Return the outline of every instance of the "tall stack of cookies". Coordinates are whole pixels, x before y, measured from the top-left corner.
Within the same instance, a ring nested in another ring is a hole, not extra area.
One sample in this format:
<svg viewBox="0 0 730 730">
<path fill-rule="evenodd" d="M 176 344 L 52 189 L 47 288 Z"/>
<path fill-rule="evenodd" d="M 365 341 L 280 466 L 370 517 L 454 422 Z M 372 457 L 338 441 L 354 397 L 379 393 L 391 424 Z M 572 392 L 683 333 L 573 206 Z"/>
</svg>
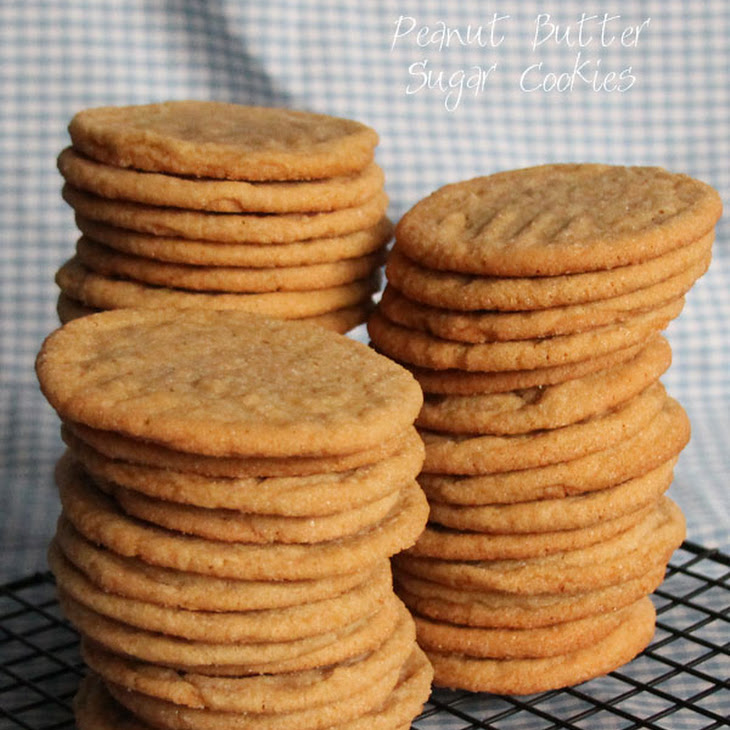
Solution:
<svg viewBox="0 0 730 730">
<path fill-rule="evenodd" d="M 413 544 L 427 521 L 428 504 L 415 480 L 423 460 L 423 445 L 412 424 L 423 400 L 421 390 L 408 372 L 364 345 L 321 328 L 238 312 L 129 309 L 80 317 L 49 336 L 36 359 L 41 388 L 62 419 L 68 450 L 56 467 L 63 510 L 49 554 L 64 612 L 81 633 L 83 655 L 91 670 L 75 699 L 79 730 L 110 730 L 122 727 L 200 730 L 220 727 L 383 730 L 408 727 L 428 697 L 433 670 L 417 644 L 413 618 L 393 593 L 389 556 Z"/>
<path fill-rule="evenodd" d="M 57 271 L 59 317 L 63 322 L 99 310 L 133 307 L 155 308 L 166 307 L 241 309 L 279 318 L 307 320 L 342 333 L 364 321 L 369 313 L 386 244 L 391 240 L 392 226 L 387 217 L 383 172 L 373 159 L 378 137 L 373 129 L 355 121 L 286 109 L 251 107 L 217 102 L 181 101 L 125 107 L 94 108 L 79 112 L 69 124 L 72 146 L 60 153 L 57 166 L 66 182 L 62 195 L 74 210 L 80 234 L 75 255 Z"/>
<path fill-rule="evenodd" d="M 667 394 L 659 379 L 670 363 L 671 350 L 661 331 L 681 312 L 686 292 L 709 265 L 714 226 L 722 210 L 717 192 L 701 182 L 657 168 L 565 164 L 510 171 L 447 186 L 415 205 L 396 227 L 396 243 L 386 269 L 388 286 L 368 326 L 374 348 L 409 367 L 423 388 L 426 398 L 417 423 L 427 451 L 420 482 L 430 501 L 429 525 L 414 547 L 395 558 L 397 590 L 415 616 L 420 643 L 433 663 L 436 684 L 506 694 L 526 694 L 573 684 L 607 672 L 630 660 L 646 646 L 654 632 L 655 614 L 649 595 L 663 579 L 667 562 L 686 532 L 679 508 L 666 496 L 677 457 L 689 438 L 689 422 L 681 406 Z"/>
</svg>

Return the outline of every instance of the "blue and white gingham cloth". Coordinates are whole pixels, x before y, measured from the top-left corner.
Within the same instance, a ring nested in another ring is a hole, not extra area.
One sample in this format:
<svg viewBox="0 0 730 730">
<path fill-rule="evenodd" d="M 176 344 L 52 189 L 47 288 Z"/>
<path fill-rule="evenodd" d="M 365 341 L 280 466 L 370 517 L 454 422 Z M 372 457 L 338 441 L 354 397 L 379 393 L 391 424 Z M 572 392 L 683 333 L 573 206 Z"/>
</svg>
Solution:
<svg viewBox="0 0 730 730">
<path fill-rule="evenodd" d="M 44 336 L 56 326 L 54 272 L 73 250 L 76 235 L 70 210 L 62 201 L 55 157 L 68 142 L 66 124 L 81 107 L 189 98 L 230 100 L 242 103 L 299 107 L 363 120 L 382 136 L 377 158 L 385 170 L 394 219 L 441 184 L 495 171 L 552 161 L 594 161 L 659 165 L 706 180 L 730 201 L 728 55 L 730 5 L 724 0 L 696 3 L 662 0 L 635 3 L 555 2 L 478 2 L 322 0 L 213 1 L 91 0 L 8 0 L 0 5 L 0 185 L 0 262 L 2 317 L 0 583 L 45 567 L 45 551 L 59 508 L 52 481 L 53 463 L 62 451 L 57 420 L 39 393 L 32 364 Z M 671 493 L 686 514 L 690 540 L 729 550 L 730 412 L 730 227 L 720 223 L 712 268 L 688 296 L 684 313 L 669 329 L 675 362 L 663 381 L 691 415 L 694 437 L 680 459 Z"/>
</svg>

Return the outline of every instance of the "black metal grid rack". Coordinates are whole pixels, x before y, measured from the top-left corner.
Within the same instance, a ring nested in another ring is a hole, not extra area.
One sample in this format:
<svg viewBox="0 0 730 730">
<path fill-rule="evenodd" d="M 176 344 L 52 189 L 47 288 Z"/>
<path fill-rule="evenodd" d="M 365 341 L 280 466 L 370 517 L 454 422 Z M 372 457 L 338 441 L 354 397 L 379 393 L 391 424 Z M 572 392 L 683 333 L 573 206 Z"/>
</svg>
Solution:
<svg viewBox="0 0 730 730">
<path fill-rule="evenodd" d="M 609 675 L 572 688 L 526 697 L 502 697 L 436 689 L 414 727 L 420 730 L 518 730 L 644 728 L 667 730 L 710 730 L 730 726 L 730 584 L 730 556 L 685 541 L 669 564 L 666 579 L 654 596 L 658 616 L 656 636 L 650 646 L 636 660 Z M 83 670 L 76 633 L 61 616 L 51 575 L 43 572 L 0 588 L 0 728 L 24 728 L 28 730 L 57 730 L 74 727 L 71 702 Z"/>
</svg>

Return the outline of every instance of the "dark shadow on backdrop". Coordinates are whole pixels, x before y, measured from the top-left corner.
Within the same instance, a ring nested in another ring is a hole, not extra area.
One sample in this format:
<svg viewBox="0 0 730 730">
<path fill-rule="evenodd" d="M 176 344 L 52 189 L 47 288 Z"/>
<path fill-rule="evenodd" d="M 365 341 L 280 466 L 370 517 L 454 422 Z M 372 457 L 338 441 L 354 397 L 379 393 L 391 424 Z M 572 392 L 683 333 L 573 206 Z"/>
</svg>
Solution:
<svg viewBox="0 0 730 730">
<path fill-rule="evenodd" d="M 247 51 L 244 34 L 232 26 L 223 9 L 220 0 L 167 0 L 167 7 L 171 18 L 179 19 L 192 57 L 200 60 L 207 68 L 210 80 L 211 97 L 217 100 L 268 106 L 291 106 L 291 95 L 277 87 L 260 62 Z"/>
</svg>

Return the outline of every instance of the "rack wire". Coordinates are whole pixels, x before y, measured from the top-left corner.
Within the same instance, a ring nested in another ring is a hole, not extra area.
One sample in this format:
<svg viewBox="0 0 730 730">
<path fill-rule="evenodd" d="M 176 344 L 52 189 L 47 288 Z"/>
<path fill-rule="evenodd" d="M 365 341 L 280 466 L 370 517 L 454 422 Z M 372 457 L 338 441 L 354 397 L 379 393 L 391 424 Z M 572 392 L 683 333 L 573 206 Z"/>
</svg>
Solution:
<svg viewBox="0 0 730 730">
<path fill-rule="evenodd" d="M 671 559 L 663 585 L 652 595 L 657 609 L 657 630 L 651 645 L 631 663 L 608 675 L 567 689 L 523 697 L 508 697 L 435 689 L 422 714 L 412 724 L 419 730 L 582 730 L 587 729 L 713 730 L 730 726 L 730 556 L 686 541 Z M 30 730 L 61 730 L 74 727 L 71 703 L 84 668 L 79 653 L 77 633 L 62 616 L 55 595 L 55 586 L 51 573 L 39 573 L 0 587 L 0 727 Z"/>
</svg>

